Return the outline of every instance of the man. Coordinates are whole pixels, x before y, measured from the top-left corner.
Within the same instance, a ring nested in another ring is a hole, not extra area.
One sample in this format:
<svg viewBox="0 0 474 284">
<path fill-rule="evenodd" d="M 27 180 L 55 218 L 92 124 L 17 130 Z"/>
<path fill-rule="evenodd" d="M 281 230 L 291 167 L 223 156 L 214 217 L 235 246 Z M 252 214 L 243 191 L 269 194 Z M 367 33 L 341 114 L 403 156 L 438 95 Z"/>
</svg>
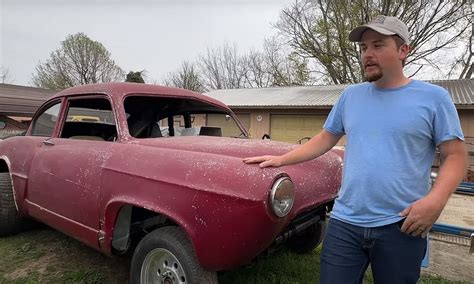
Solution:
<svg viewBox="0 0 474 284">
<path fill-rule="evenodd" d="M 440 87 L 408 78 L 403 74 L 403 65 L 409 51 L 409 34 L 407 26 L 396 17 L 378 16 L 372 22 L 354 29 L 349 35 L 350 40 L 359 43 L 366 82 L 348 87 L 330 113 L 322 131 L 305 144 L 294 150 L 281 156 L 264 156 L 243 159 L 247 163 L 260 163 L 260 167 L 277 167 L 306 161 L 322 155 L 335 146 L 343 135 L 347 135 L 342 187 L 336 200 L 328 225 L 321 255 L 321 283 L 362 283 L 363 275 L 370 262 L 375 283 L 416 283 L 420 274 L 420 265 L 426 249 L 426 236 L 464 175 L 467 157 L 459 120 L 455 108 L 447 91 Z M 440 150 L 442 163 L 437 179 L 430 191 L 429 186 L 430 171 L 436 147 Z"/>
</svg>

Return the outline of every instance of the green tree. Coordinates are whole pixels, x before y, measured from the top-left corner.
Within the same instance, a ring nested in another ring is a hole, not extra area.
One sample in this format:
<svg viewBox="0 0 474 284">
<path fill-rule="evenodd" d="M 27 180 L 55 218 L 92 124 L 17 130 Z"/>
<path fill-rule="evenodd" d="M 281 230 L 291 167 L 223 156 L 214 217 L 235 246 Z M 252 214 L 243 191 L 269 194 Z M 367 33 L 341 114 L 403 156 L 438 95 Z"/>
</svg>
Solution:
<svg viewBox="0 0 474 284">
<path fill-rule="evenodd" d="M 40 87 L 54 89 L 64 89 L 73 86 L 94 83 L 117 81 L 121 81 L 124 76 L 124 72 L 111 58 L 111 54 L 100 42 L 92 40 L 85 33 L 78 33 L 73 35 L 68 35 L 65 40 L 61 42 L 60 48 L 51 53 L 50 57 L 46 62 L 38 64 L 35 69 L 36 73 L 33 76 L 33 84 Z"/>
<path fill-rule="evenodd" d="M 144 80 L 142 75 L 144 74 L 144 70 L 140 71 L 135 72 L 131 71 L 126 75 L 126 79 L 125 82 L 143 83 L 145 83 L 145 80 Z"/>
<path fill-rule="evenodd" d="M 320 0 L 297 0 L 292 4 L 283 10 L 279 20 L 275 25 L 283 42 L 287 42 L 297 55 L 306 59 L 311 59 L 315 66 L 313 71 L 318 72 L 330 83 L 337 84 L 358 82 L 362 80 L 362 67 L 359 61 L 359 53 L 357 44 L 348 41 L 348 34 L 354 27 L 366 23 L 376 15 L 380 14 L 398 17 L 406 23 L 412 35 L 411 48 L 406 64 L 410 66 L 410 75 L 414 75 L 427 65 L 441 70 L 446 62 L 453 59 L 438 57 L 438 51 L 456 47 L 463 35 L 469 31 L 470 20 L 473 12 L 469 8 L 471 0 L 453 0 L 449 1 L 441 0 L 366 0 L 344 1 Z"/>
</svg>

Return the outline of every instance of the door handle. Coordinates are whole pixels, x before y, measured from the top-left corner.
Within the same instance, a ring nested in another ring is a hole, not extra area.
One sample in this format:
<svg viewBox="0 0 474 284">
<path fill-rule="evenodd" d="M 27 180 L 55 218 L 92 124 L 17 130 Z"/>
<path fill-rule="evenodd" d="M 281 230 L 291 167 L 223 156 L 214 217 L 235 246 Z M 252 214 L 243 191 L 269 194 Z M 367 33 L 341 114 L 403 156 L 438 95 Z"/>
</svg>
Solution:
<svg viewBox="0 0 474 284">
<path fill-rule="evenodd" d="M 50 140 L 53 138 L 49 138 L 43 141 L 43 143 L 44 145 L 49 146 L 54 146 L 55 144 Z"/>
</svg>

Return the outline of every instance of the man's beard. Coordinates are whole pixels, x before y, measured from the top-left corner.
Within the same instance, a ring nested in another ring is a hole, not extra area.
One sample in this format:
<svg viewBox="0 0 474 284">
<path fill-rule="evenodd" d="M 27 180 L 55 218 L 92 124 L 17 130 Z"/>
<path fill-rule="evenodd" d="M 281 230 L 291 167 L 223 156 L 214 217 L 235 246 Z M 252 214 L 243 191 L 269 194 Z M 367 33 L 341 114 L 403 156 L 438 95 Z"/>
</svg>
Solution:
<svg viewBox="0 0 474 284">
<path fill-rule="evenodd" d="M 370 75 L 365 74 L 365 77 L 366 81 L 371 82 L 377 81 L 378 80 L 382 78 L 383 76 L 383 72 L 381 71 L 373 73 Z"/>
</svg>

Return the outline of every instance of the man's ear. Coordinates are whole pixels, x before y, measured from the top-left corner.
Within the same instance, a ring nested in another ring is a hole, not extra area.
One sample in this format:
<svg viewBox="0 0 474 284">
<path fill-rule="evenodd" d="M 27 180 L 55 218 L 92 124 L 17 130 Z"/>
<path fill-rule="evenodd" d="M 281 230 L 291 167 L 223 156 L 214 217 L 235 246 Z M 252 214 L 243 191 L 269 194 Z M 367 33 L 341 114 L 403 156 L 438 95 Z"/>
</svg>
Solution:
<svg viewBox="0 0 474 284">
<path fill-rule="evenodd" d="M 405 43 L 401 45 L 399 49 L 399 59 L 403 61 L 404 60 L 407 58 L 408 54 L 410 49 L 408 44 Z"/>
</svg>

